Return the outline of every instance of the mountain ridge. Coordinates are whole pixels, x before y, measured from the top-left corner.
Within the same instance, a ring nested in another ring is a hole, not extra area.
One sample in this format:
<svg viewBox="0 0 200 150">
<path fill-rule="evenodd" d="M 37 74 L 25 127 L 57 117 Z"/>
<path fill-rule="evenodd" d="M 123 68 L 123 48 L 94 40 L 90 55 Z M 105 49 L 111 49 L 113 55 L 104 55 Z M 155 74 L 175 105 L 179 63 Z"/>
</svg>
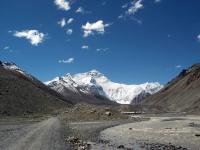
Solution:
<svg viewBox="0 0 200 150">
<path fill-rule="evenodd" d="M 102 96 L 107 98 L 118 103 L 125 104 L 130 104 L 132 100 L 142 92 L 145 92 L 149 94 L 153 94 L 159 91 L 163 86 L 161 85 L 157 82 L 151 83 L 147 83 L 136 85 L 129 85 L 120 83 L 116 83 L 110 80 L 103 74 L 96 70 L 92 70 L 84 73 L 80 73 L 72 75 L 68 73 L 66 75 L 59 77 L 57 77 L 50 81 L 45 82 L 46 85 L 59 92 L 59 90 L 62 86 L 77 93 L 82 92 L 80 93 L 90 94 L 94 94 Z"/>
<path fill-rule="evenodd" d="M 4 62 L 0 61 L 0 115 L 7 116 L 16 116 L 25 115 L 40 114 L 53 113 L 53 112 L 63 108 L 72 106 L 72 103 L 70 101 L 60 94 L 51 89 L 45 85 L 40 81 L 31 75 L 27 73 L 18 67 L 13 63 Z"/>
<path fill-rule="evenodd" d="M 200 87 L 200 63 L 196 63 L 187 69 L 182 70 L 176 77 L 169 82 L 167 84 L 164 88 L 157 93 L 146 98 L 142 103 L 142 105 L 149 106 L 162 107 L 162 111 L 177 112 L 198 113 L 199 115 L 200 109 L 200 91 L 199 93 Z"/>
</svg>

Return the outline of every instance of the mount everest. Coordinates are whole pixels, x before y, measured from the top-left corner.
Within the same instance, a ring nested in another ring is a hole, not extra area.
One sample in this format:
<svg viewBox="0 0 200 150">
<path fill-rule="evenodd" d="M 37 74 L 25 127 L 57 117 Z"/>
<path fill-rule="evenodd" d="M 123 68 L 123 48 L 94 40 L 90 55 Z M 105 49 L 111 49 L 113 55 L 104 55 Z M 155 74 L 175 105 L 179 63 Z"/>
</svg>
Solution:
<svg viewBox="0 0 200 150">
<path fill-rule="evenodd" d="M 50 81 L 45 82 L 46 85 L 58 92 L 64 95 L 65 90 L 63 89 L 68 89 L 68 90 L 78 94 L 79 93 L 90 95 L 100 96 L 105 97 L 111 100 L 121 104 L 128 104 L 132 103 L 132 105 L 135 98 L 142 97 L 141 94 L 148 95 L 154 94 L 164 87 L 163 86 L 157 82 L 151 83 L 147 83 L 136 85 L 135 84 L 131 85 L 116 83 L 110 80 L 105 76 L 101 73 L 96 70 L 93 70 L 88 72 L 75 74 L 76 75 L 67 74 L 61 77 L 57 77 Z M 141 101 L 137 99 L 137 102 Z"/>
</svg>

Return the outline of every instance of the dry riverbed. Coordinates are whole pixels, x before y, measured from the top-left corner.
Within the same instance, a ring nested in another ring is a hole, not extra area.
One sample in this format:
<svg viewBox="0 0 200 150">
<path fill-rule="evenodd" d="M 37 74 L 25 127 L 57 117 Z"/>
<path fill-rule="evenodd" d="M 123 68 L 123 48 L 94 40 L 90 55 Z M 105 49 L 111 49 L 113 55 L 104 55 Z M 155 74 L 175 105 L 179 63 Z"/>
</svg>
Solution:
<svg viewBox="0 0 200 150">
<path fill-rule="evenodd" d="M 184 149 L 199 150 L 200 146 L 200 117 L 190 116 L 186 117 L 153 117 L 148 121 L 132 123 L 122 125 L 106 129 L 100 133 L 100 138 L 105 141 L 110 141 L 105 147 L 110 145 L 115 148 L 118 147 L 122 149 L 131 149 L 129 150 L 136 149 L 138 150 L 143 149 L 169 149 L 173 150 L 180 149 Z"/>
<path fill-rule="evenodd" d="M 108 142 L 109 141 L 105 141 L 99 138 L 100 132 L 108 128 L 114 127 L 115 126 L 124 124 L 132 122 L 136 122 L 133 120 L 120 120 L 116 121 L 109 121 L 83 122 L 69 122 L 65 124 L 65 134 L 66 142 L 71 146 L 69 147 L 74 150 L 77 149 L 83 150 L 81 148 L 82 146 L 84 150 L 97 149 L 95 148 L 96 146 L 98 150 L 102 148 L 102 146 L 106 145 Z"/>
</svg>

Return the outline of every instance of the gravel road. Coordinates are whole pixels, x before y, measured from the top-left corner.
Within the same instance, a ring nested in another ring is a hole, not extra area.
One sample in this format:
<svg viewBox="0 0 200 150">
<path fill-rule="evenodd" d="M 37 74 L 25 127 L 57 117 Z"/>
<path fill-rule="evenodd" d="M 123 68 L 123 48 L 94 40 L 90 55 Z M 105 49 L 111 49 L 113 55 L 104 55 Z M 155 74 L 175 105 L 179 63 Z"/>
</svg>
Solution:
<svg viewBox="0 0 200 150">
<path fill-rule="evenodd" d="M 63 150 L 67 149 L 67 145 L 65 145 L 64 136 L 62 135 L 62 131 L 61 124 L 58 118 L 53 117 L 38 123 L 23 123 L 17 124 L 11 123 L 5 124 L 7 123 L 1 123 L 0 126 L 0 150 Z"/>
</svg>

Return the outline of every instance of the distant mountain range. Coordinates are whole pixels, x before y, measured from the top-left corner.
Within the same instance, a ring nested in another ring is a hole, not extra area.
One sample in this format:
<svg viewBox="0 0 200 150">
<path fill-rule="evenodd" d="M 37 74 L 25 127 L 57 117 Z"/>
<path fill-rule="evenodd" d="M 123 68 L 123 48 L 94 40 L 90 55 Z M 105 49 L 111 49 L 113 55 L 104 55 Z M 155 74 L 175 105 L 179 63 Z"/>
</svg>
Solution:
<svg viewBox="0 0 200 150">
<path fill-rule="evenodd" d="M 57 77 L 50 81 L 44 83 L 48 86 L 61 94 L 65 96 L 69 91 L 74 93 L 78 95 L 93 95 L 103 97 L 118 103 L 123 104 L 128 104 L 136 102 L 139 103 L 144 97 L 142 96 L 150 95 L 155 93 L 159 91 L 163 86 L 157 82 L 153 83 L 146 83 L 138 85 L 129 85 L 117 83 L 113 82 L 101 73 L 96 70 L 94 70 L 84 73 L 74 74 L 76 75 L 67 74 L 61 77 Z M 137 97 L 137 101 L 133 100 Z"/>
<path fill-rule="evenodd" d="M 146 83 L 138 85 L 127 85 L 113 82 L 101 73 L 95 70 L 90 71 L 85 73 L 81 73 L 73 75 L 67 74 L 61 77 L 57 77 L 51 81 L 49 81 L 44 84 L 36 78 L 18 67 L 13 63 L 4 62 L 0 61 L 0 116 L 5 115 L 7 116 L 33 114 L 37 113 L 42 114 L 47 113 L 51 113 L 60 109 L 65 108 L 77 103 L 90 103 L 100 105 L 117 105 L 117 103 L 126 104 L 134 104 L 133 108 L 139 110 L 143 109 L 146 112 L 184 112 L 194 114 L 200 114 L 200 64 L 195 64 L 189 68 L 184 70 L 175 78 L 166 85 L 164 87 L 158 83 Z"/>
<path fill-rule="evenodd" d="M 184 112 L 196 114 L 200 114 L 200 63 L 192 65 L 190 68 L 184 70 L 175 78 L 171 81 L 161 90 L 157 93 L 153 95 L 146 98 L 142 103 L 142 105 L 153 107 L 152 106 L 159 108 L 163 113 L 163 111 L 168 112 Z"/>
</svg>

